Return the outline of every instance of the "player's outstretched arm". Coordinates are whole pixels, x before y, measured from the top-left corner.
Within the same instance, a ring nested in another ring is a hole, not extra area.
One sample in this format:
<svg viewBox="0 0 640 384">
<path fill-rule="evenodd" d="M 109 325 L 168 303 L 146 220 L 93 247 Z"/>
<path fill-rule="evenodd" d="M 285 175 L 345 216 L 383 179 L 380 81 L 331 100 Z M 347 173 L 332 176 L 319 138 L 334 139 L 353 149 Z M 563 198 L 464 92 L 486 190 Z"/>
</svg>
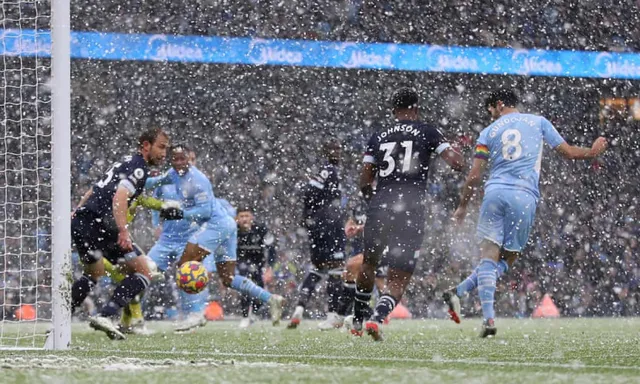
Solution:
<svg viewBox="0 0 640 384">
<path fill-rule="evenodd" d="M 463 221 L 466 215 L 467 207 L 469 202 L 475 193 L 478 186 L 482 180 L 482 176 L 487 166 L 487 161 L 476 157 L 474 160 L 471 171 L 467 177 L 462 192 L 458 208 L 457 209 L 454 214 L 454 220 L 459 223 Z"/>
<path fill-rule="evenodd" d="M 592 159 L 596 157 L 605 152 L 608 146 L 606 138 L 602 137 L 598 137 L 594 142 L 591 148 L 587 148 L 575 146 L 570 145 L 565 142 L 562 143 L 555 148 L 564 158 L 569 159 L 583 160 L 586 159 Z"/>
<path fill-rule="evenodd" d="M 440 156 L 453 170 L 460 172 L 464 170 L 465 164 L 464 158 L 461 153 L 450 147 L 441 152 Z"/>
</svg>

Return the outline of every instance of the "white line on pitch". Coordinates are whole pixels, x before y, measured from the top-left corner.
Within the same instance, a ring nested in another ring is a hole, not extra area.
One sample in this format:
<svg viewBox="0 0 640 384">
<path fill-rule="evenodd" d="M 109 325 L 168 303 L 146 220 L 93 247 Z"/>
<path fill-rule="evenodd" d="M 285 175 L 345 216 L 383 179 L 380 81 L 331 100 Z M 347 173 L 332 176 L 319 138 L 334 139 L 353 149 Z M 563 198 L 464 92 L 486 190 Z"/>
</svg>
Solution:
<svg viewBox="0 0 640 384">
<path fill-rule="evenodd" d="M 477 365 L 500 366 L 532 367 L 551 368 L 561 368 L 577 370 L 584 369 L 604 369 L 621 370 L 640 371 L 640 366 L 594 365 L 590 365 L 579 362 L 573 363 L 544 363 L 512 361 L 492 361 L 468 359 L 447 359 L 436 357 L 429 359 L 407 358 L 387 357 L 389 358 L 373 357 L 310 355 L 272 354 L 248 353 L 214 352 L 162 351 L 145 350 L 135 351 L 141 353 L 171 355 L 198 356 L 210 356 L 257 358 L 279 358 L 300 359 L 323 360 L 334 360 L 338 359 L 343 360 L 366 361 L 395 362 L 411 362 L 445 364 L 458 364 Z M 125 350 L 101 350 L 101 352 L 114 353 L 129 352 Z"/>
</svg>

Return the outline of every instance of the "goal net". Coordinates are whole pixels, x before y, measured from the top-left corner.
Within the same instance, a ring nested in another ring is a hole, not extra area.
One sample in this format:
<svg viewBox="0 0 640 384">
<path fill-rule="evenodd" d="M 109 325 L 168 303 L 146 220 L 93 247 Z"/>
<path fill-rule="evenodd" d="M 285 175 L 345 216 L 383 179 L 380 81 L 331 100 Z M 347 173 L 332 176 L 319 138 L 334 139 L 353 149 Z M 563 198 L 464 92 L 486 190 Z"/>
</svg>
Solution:
<svg viewBox="0 0 640 384">
<path fill-rule="evenodd" d="M 49 1 L 2 0 L 0 46 L 0 178 L 0 348 L 65 348 L 60 345 L 60 324 L 68 321 L 68 311 L 59 310 L 63 304 L 64 278 L 63 272 L 68 252 L 54 252 L 53 237 L 57 225 L 65 225 L 69 222 L 61 219 L 60 209 L 70 205 L 55 195 L 52 181 L 61 170 L 53 169 L 65 165 L 52 159 L 52 148 L 55 144 L 52 113 L 52 70 L 50 35 L 51 17 Z M 65 135 L 59 148 L 63 151 Z M 64 239 L 58 246 L 67 244 Z M 65 173 L 71 172 L 68 166 Z M 64 177 L 59 181 L 65 183 Z"/>
</svg>

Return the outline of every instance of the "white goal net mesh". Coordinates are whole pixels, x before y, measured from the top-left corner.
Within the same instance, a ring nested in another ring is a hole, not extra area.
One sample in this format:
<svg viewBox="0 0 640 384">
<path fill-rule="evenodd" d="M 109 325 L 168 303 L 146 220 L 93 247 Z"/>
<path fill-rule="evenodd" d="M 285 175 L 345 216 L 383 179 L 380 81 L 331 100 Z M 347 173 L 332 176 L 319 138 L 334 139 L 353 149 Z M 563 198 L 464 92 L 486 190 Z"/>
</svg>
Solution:
<svg viewBox="0 0 640 384">
<path fill-rule="evenodd" d="M 0 18 L 0 58 L 2 62 L 0 72 L 0 348 L 40 348 L 44 346 L 46 333 L 51 327 L 52 314 L 51 193 L 51 97 L 49 84 L 51 73 L 49 54 L 50 5 L 48 1 L 3 0 Z"/>
</svg>

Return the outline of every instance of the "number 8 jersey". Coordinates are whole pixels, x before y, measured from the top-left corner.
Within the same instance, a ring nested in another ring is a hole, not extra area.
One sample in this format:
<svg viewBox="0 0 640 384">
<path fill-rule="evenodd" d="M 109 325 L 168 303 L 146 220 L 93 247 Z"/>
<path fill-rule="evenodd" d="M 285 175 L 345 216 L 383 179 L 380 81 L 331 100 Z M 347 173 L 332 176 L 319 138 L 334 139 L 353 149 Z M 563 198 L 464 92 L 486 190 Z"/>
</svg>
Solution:
<svg viewBox="0 0 640 384">
<path fill-rule="evenodd" d="M 113 197 L 118 187 L 122 186 L 128 189 L 131 194 L 129 204 L 133 201 L 143 192 L 146 180 L 148 176 L 148 167 L 142 155 L 138 154 L 131 156 L 126 156 L 123 161 L 114 163 L 105 174 L 101 180 L 94 184 L 93 188 L 93 192 L 83 207 L 87 210 L 91 212 L 97 217 L 101 217 L 107 215 L 112 215 Z"/>
<path fill-rule="evenodd" d="M 368 143 L 363 162 L 375 165 L 378 176 L 376 191 L 371 203 L 372 206 L 384 206 L 405 200 L 409 205 L 404 209 L 414 209 L 409 206 L 422 203 L 425 196 L 430 162 L 433 152 L 440 154 L 450 146 L 442 134 L 435 126 L 417 121 L 399 120 L 392 127 L 374 132 Z"/>
<path fill-rule="evenodd" d="M 543 117 L 529 114 L 515 113 L 510 113 L 498 119 L 482 131 L 477 141 L 475 157 L 489 161 L 490 175 L 485 185 L 485 191 L 488 192 L 495 188 L 502 188 L 524 190 L 531 193 L 537 200 L 539 196 L 539 183 L 543 146 L 543 141 L 548 143 L 553 149 L 564 142 L 564 140 L 550 122 Z"/>
</svg>

